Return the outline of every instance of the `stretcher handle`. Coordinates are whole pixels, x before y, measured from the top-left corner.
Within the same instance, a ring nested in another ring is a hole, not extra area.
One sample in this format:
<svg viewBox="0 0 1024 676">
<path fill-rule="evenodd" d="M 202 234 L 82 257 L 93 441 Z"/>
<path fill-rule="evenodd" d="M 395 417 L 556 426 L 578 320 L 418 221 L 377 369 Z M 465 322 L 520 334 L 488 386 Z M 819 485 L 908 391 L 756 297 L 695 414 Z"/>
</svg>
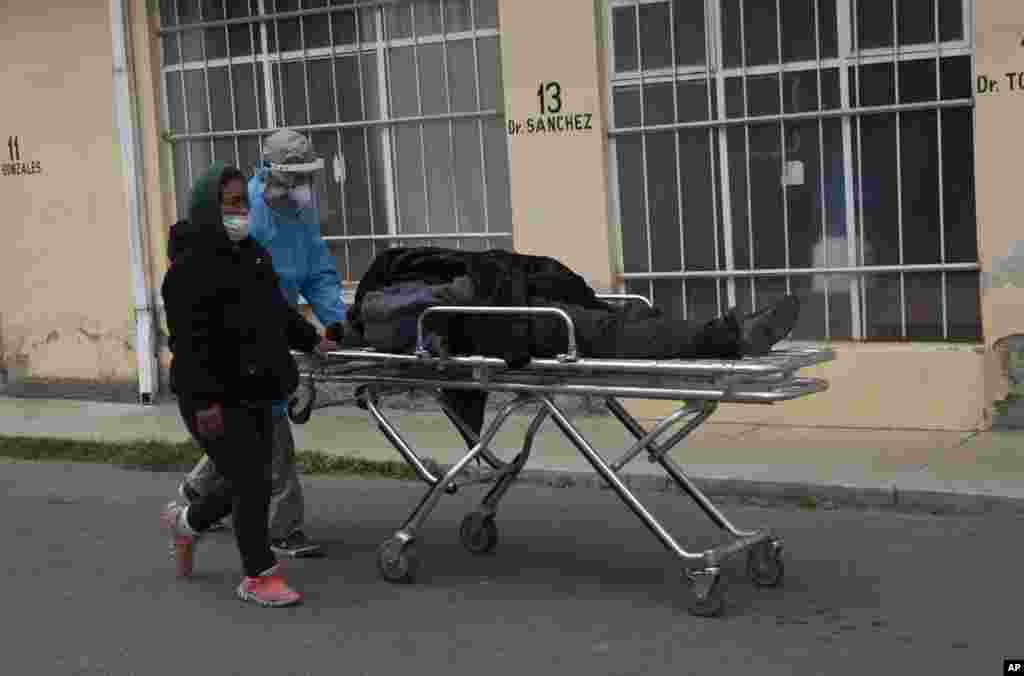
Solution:
<svg viewBox="0 0 1024 676">
<path fill-rule="evenodd" d="M 645 296 L 637 294 L 595 294 L 597 299 L 606 300 L 642 300 L 649 308 L 653 308 L 652 302 Z"/>
<path fill-rule="evenodd" d="M 563 309 L 551 307 L 480 306 L 433 306 L 426 309 L 418 318 L 417 337 L 417 353 L 423 355 L 427 353 L 424 338 L 423 327 L 426 317 L 430 314 L 438 313 L 459 314 L 512 314 L 557 315 L 564 320 L 568 328 L 568 343 L 567 354 L 556 357 L 561 361 L 568 361 L 573 362 L 579 359 L 576 341 L 574 324 L 570 316 Z"/>
</svg>

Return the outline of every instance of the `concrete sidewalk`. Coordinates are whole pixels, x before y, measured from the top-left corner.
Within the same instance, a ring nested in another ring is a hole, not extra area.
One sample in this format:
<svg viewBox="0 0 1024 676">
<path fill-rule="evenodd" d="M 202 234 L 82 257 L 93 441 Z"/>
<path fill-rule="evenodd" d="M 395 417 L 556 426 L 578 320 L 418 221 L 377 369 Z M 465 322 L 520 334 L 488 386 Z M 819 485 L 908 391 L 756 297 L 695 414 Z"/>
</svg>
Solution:
<svg viewBox="0 0 1024 676">
<path fill-rule="evenodd" d="M 674 449 L 672 456 L 698 484 L 712 496 L 731 496 L 769 502 L 814 496 L 828 505 L 894 507 L 942 512 L 973 513 L 996 511 L 1024 512 L 1024 432 L 1001 431 L 975 433 L 801 428 L 708 423 Z M 0 396 L 0 435 L 31 436 L 113 441 L 151 440 L 182 441 L 189 439 L 173 402 L 150 406 L 65 400 L 26 399 Z M 350 406 L 317 410 L 308 424 L 294 427 L 297 447 L 375 460 L 401 459 L 366 412 Z M 587 462 L 549 420 L 542 426 L 523 479 L 552 485 L 604 486 Z M 446 418 L 439 414 L 385 409 L 407 440 L 420 454 L 446 466 L 456 461 L 466 448 Z M 572 421 L 609 462 L 634 441 L 615 418 L 579 415 Z M 628 484 L 637 489 L 673 490 L 661 468 L 640 456 L 623 470 Z M 507 460 L 521 447 L 529 417 L 511 416 L 491 447 Z"/>
</svg>

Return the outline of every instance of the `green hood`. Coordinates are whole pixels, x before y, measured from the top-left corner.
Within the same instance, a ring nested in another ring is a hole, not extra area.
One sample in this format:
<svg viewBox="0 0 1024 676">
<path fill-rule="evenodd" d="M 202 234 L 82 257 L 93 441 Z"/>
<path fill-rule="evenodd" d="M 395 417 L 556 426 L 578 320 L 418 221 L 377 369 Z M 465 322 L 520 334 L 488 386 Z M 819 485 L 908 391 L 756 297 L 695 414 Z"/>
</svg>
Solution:
<svg viewBox="0 0 1024 676">
<path fill-rule="evenodd" d="M 189 220 L 198 225 L 210 226 L 222 224 L 221 200 L 221 186 L 225 172 L 229 171 L 229 166 L 221 162 L 216 162 L 200 176 L 196 178 L 192 186 L 189 213 Z M 238 170 L 231 169 L 233 173 Z"/>
<path fill-rule="evenodd" d="M 224 248 L 230 248 L 232 244 L 224 229 L 221 205 L 221 183 L 226 172 L 238 172 L 228 165 L 219 162 L 214 164 L 205 172 L 195 180 L 192 188 L 188 220 L 176 223 L 170 230 L 168 244 L 168 255 L 171 262 L 187 250 L 203 250 L 209 252 Z"/>
</svg>

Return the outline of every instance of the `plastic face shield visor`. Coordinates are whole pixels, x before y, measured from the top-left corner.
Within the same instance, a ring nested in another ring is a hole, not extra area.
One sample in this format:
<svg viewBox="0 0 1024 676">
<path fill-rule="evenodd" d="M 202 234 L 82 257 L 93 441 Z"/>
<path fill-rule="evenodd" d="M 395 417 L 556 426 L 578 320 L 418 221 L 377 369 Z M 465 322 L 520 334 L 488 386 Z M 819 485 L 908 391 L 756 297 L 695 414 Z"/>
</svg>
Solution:
<svg viewBox="0 0 1024 676">
<path fill-rule="evenodd" d="M 281 164 L 275 163 L 266 163 L 270 173 L 267 189 L 272 200 L 279 201 L 286 198 L 298 208 L 317 208 L 323 191 L 322 174 L 324 162 L 321 158 L 310 162 Z"/>
</svg>

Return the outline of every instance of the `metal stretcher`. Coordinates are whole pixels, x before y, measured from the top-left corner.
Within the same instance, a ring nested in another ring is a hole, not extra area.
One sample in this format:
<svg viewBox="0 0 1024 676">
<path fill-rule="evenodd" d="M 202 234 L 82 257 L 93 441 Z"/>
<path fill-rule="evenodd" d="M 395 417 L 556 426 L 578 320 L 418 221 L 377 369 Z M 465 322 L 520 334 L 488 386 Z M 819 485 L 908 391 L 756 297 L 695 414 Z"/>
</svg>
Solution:
<svg viewBox="0 0 1024 676">
<path fill-rule="evenodd" d="M 314 409 L 354 403 L 369 411 L 381 431 L 429 488 L 405 523 L 378 550 L 378 566 L 383 578 L 393 582 L 413 582 L 418 566 L 416 535 L 444 493 L 452 494 L 468 484 L 494 483 L 475 510 L 462 520 L 459 539 L 472 554 L 491 553 L 499 540 L 495 518 L 498 504 L 527 463 L 537 431 L 550 418 L 622 500 L 684 566 L 684 580 L 692 591 L 691 614 L 708 617 L 720 614 L 724 605 L 721 569 L 724 560 L 747 551 L 747 572 L 756 586 L 773 587 L 783 579 L 782 541 L 769 531 L 749 531 L 736 528 L 691 481 L 668 453 L 715 412 L 720 402 L 770 404 L 825 391 L 829 385 L 824 380 L 797 376 L 798 370 L 835 359 L 831 350 L 780 350 L 761 357 L 736 360 L 648 360 L 592 359 L 578 356 L 573 321 L 562 309 L 534 307 L 429 307 L 419 318 L 416 354 L 379 353 L 371 348 L 345 349 L 321 355 L 297 355 L 302 384 L 288 411 L 294 422 L 304 424 Z M 534 359 L 522 369 L 510 369 L 502 359 L 479 356 L 439 358 L 425 349 L 423 326 L 427 316 L 438 313 L 471 314 L 558 314 L 568 325 L 568 351 L 552 359 Z M 676 541 L 619 476 L 627 464 L 645 451 L 696 503 L 717 526 L 732 535 L 732 542 L 701 552 L 689 552 Z M 423 460 L 382 412 L 381 398 L 416 391 L 430 393 L 472 448 L 446 472 Z M 585 438 L 555 401 L 555 395 L 598 396 L 637 441 L 610 463 Z M 499 410 L 478 436 L 441 395 L 444 389 L 514 393 L 514 399 Z M 488 447 L 509 415 L 532 404 L 539 404 L 519 453 L 509 462 L 502 461 Z M 681 407 L 648 431 L 619 403 L 620 398 L 679 401 Z M 355 395 L 336 401 L 317 401 L 317 383 L 356 384 Z M 489 468 L 472 477 L 465 470 L 472 460 L 483 460 Z M 607 300 L 648 299 L 631 295 L 600 295 Z M 682 426 L 664 441 L 657 441 L 678 425 Z"/>
</svg>

